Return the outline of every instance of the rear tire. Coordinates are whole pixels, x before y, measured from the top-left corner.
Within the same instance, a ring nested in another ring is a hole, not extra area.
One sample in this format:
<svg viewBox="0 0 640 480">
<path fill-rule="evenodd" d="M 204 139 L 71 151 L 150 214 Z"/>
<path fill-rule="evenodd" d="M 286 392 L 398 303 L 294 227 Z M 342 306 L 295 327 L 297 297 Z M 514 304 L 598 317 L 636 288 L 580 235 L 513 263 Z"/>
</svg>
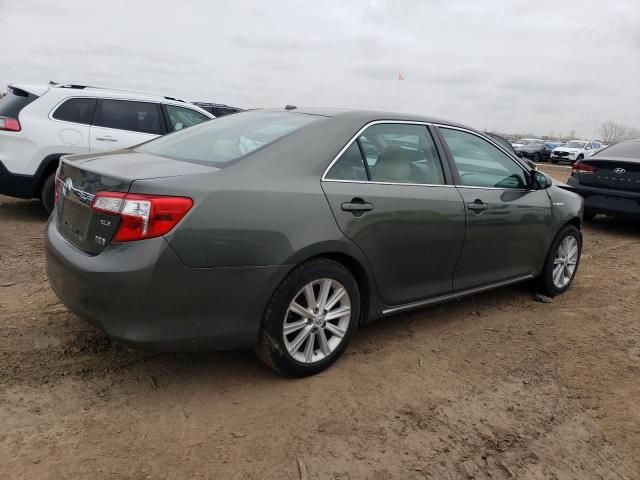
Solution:
<svg viewBox="0 0 640 480">
<path fill-rule="evenodd" d="M 583 213 L 583 220 L 586 221 L 593 221 L 593 220 L 596 215 L 596 213 L 591 211 L 585 210 Z"/>
<path fill-rule="evenodd" d="M 45 210 L 49 215 L 53 210 L 55 202 L 55 180 L 56 170 L 49 174 L 43 183 L 40 194 L 40 199 Z"/>
<path fill-rule="evenodd" d="M 274 293 L 264 313 L 258 343 L 255 352 L 264 363 L 280 374 L 292 377 L 302 377 L 315 374 L 330 367 L 345 350 L 358 325 L 360 314 L 360 292 L 356 280 L 346 267 L 333 260 L 319 258 L 307 262 L 294 269 L 282 282 Z M 325 315 L 331 316 L 332 312 L 337 312 L 338 317 L 325 320 Z"/>
<path fill-rule="evenodd" d="M 557 235 L 550 248 L 541 274 L 538 279 L 539 288 L 542 292 L 551 297 L 554 297 L 565 292 L 569 287 L 573 281 L 577 272 L 581 256 L 582 238 L 580 230 L 573 225 L 566 225 Z"/>
<path fill-rule="evenodd" d="M 539 153 L 535 153 L 533 156 L 533 161 L 536 162 L 536 163 L 541 161 Z"/>
<path fill-rule="evenodd" d="M 551 159 L 551 163 L 554 164 L 558 164 L 558 160 L 556 159 Z"/>
</svg>

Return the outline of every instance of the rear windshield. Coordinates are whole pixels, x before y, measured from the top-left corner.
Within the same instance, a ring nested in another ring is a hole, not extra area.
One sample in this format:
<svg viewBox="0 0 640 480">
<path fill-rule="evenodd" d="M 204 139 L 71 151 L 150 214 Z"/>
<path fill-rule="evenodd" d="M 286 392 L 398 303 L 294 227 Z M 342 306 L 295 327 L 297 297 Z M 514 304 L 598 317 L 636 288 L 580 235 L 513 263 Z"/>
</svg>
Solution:
<svg viewBox="0 0 640 480">
<path fill-rule="evenodd" d="M 29 93 L 20 89 L 8 87 L 9 89 L 4 96 L 0 97 L 0 115 L 17 119 L 20 112 L 23 108 L 39 97 Z"/>
<path fill-rule="evenodd" d="M 616 157 L 629 158 L 640 159 L 640 141 L 630 141 L 616 144 L 602 150 L 593 156 L 605 157 L 609 156 Z"/>
<path fill-rule="evenodd" d="M 290 112 L 276 112 L 254 111 L 241 113 L 220 118 L 159 138 L 136 147 L 136 151 L 182 160 L 208 164 L 226 164 L 270 143 L 315 121 L 320 117 Z"/>
</svg>

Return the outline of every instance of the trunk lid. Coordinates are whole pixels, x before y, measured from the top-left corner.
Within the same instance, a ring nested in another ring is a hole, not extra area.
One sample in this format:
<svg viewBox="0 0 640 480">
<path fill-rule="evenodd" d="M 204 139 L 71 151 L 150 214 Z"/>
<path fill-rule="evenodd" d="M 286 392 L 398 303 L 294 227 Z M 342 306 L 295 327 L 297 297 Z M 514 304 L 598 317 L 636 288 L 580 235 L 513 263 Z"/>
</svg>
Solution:
<svg viewBox="0 0 640 480">
<path fill-rule="evenodd" d="M 593 167 L 596 169 L 593 173 L 577 173 L 579 181 L 582 185 L 635 192 L 640 192 L 640 161 L 632 159 L 620 157 L 592 157 L 580 161 L 580 163 Z"/>
<path fill-rule="evenodd" d="M 120 192 L 128 192 L 133 182 L 138 180 L 208 173 L 218 170 L 214 167 L 195 164 L 128 150 L 123 150 L 97 155 L 79 155 L 61 158 L 56 180 L 57 203 L 56 208 L 58 230 L 73 245 L 85 253 L 96 255 L 109 245 L 119 225 L 120 217 L 92 211 L 91 205 L 96 193 L 101 191 Z"/>
</svg>

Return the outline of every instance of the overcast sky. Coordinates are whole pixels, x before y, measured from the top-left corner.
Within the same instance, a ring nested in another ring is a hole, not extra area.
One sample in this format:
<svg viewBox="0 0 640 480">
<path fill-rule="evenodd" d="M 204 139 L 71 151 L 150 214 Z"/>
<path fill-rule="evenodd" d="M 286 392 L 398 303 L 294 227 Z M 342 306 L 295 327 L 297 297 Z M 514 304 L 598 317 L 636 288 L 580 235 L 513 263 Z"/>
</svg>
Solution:
<svg viewBox="0 0 640 480">
<path fill-rule="evenodd" d="M 613 120 L 640 128 L 640 0 L 575 1 L 519 0 L 386 0 L 288 0 L 250 1 L 238 0 L 194 1 L 0 0 L 0 89 L 10 83 L 84 83 L 173 95 L 189 100 L 210 101 L 246 107 L 296 105 L 335 106 L 407 111 L 446 118 L 476 127 L 508 132 L 533 132 L 542 135 L 576 132 L 579 136 L 592 137 L 596 121 Z"/>
</svg>

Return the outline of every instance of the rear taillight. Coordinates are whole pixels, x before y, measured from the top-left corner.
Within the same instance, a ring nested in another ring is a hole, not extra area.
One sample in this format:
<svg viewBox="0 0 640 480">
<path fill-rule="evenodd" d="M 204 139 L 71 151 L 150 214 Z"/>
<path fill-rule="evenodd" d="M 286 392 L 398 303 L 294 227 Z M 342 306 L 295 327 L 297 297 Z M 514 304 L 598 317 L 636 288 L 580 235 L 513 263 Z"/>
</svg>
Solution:
<svg viewBox="0 0 640 480">
<path fill-rule="evenodd" d="M 578 161 L 579 162 L 575 162 L 572 166 L 572 173 L 594 173 L 597 169 L 594 167 L 590 165 L 585 164 Z"/>
<path fill-rule="evenodd" d="M 193 205 L 193 201 L 189 198 L 179 197 L 170 197 L 112 192 L 97 192 L 91 207 L 94 212 L 120 216 L 120 223 L 112 239 L 115 242 L 124 242 L 158 237 L 167 233 L 183 218 Z"/>
<path fill-rule="evenodd" d="M 18 132 L 21 130 L 21 126 L 18 120 L 10 117 L 0 116 L 0 130 Z"/>
</svg>

